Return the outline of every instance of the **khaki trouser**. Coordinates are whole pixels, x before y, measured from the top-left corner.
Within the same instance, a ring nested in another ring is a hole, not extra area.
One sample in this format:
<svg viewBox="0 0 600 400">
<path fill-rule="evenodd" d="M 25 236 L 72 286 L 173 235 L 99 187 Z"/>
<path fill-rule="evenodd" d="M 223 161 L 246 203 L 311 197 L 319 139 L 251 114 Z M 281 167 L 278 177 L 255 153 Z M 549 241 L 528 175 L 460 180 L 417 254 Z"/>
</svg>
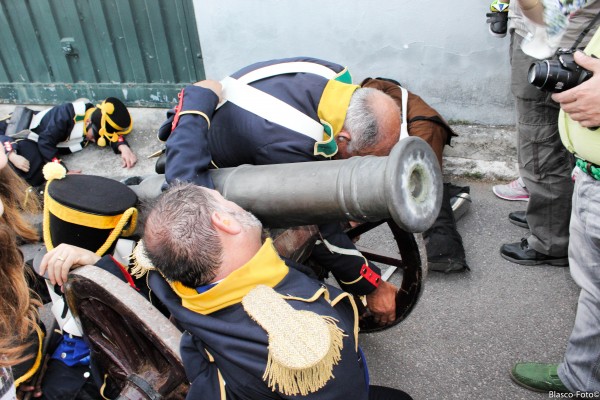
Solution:
<svg viewBox="0 0 600 400">
<path fill-rule="evenodd" d="M 540 91 L 528 82 L 527 77 L 528 69 L 535 59 L 523 53 L 520 46 L 522 38 L 512 32 L 511 37 L 511 87 L 515 100 L 517 112 L 518 150 L 519 173 L 530 193 L 530 197 L 527 209 L 527 219 L 531 234 L 528 238 L 529 246 L 540 253 L 555 257 L 566 257 L 569 238 L 569 225 L 573 187 L 571 172 L 574 166 L 573 156 L 562 145 L 558 129 L 558 121 L 559 105 L 550 98 L 550 93 Z"/>
</svg>

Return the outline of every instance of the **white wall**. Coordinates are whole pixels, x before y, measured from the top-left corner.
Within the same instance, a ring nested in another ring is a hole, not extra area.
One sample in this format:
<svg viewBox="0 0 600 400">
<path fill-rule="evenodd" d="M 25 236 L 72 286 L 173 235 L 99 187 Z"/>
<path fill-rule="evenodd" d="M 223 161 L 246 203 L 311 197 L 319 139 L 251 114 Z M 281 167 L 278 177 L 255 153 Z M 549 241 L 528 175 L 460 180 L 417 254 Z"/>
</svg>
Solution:
<svg viewBox="0 0 600 400">
<path fill-rule="evenodd" d="M 207 77 L 217 80 L 244 66 L 258 61 L 303 55 L 326 59 L 348 66 L 357 84 L 366 76 L 382 76 L 397 79 L 410 90 L 418 94 L 450 120 L 487 124 L 514 124 L 512 98 L 510 92 L 508 55 L 509 37 L 501 39 L 492 37 L 485 22 L 490 0 L 457 0 L 445 2 L 440 0 L 354 0 L 194 0 L 194 4 Z"/>
</svg>

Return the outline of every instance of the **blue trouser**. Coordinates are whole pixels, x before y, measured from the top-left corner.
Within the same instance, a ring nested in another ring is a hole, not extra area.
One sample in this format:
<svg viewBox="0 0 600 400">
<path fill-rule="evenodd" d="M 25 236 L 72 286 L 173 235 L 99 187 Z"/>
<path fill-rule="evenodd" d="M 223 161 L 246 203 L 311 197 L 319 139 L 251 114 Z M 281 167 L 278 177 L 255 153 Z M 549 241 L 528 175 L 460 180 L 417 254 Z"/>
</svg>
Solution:
<svg viewBox="0 0 600 400">
<path fill-rule="evenodd" d="M 574 327 L 569 339 L 563 363 L 559 365 L 558 374 L 563 384 L 573 392 L 578 391 L 591 392 L 600 391 L 600 182 L 583 173 L 579 173 L 574 192 L 570 228 L 569 262 L 571 275 L 581 289 Z"/>
</svg>

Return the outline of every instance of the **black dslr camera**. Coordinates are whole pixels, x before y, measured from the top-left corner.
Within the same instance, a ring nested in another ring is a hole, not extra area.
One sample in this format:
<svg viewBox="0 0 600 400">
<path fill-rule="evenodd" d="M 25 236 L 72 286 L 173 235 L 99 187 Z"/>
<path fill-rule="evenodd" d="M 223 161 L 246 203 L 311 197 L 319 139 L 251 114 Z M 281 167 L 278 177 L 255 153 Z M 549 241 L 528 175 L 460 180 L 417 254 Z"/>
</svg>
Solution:
<svg viewBox="0 0 600 400">
<path fill-rule="evenodd" d="M 580 84 L 590 78 L 594 73 L 581 67 L 574 60 L 575 49 L 562 49 L 556 50 L 555 59 L 549 60 L 544 60 L 535 62 L 530 66 L 528 74 L 528 81 L 539 89 L 545 91 L 555 93 L 564 91 L 572 88 Z"/>
</svg>

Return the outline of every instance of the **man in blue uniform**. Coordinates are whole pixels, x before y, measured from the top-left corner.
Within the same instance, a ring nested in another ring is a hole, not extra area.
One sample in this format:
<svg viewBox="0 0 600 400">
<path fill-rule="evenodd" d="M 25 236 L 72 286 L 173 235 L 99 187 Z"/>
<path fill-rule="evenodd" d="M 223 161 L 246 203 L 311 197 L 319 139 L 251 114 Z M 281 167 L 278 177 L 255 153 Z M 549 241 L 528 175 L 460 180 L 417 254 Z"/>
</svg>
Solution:
<svg viewBox="0 0 600 400">
<path fill-rule="evenodd" d="M 358 332 L 356 305 L 348 294 L 310 278 L 282 260 L 275 251 L 271 240 L 261 241 L 262 225 L 254 216 L 221 196 L 218 192 L 191 184 L 180 184 L 172 187 L 162 195 L 149 213 L 145 227 L 143 244 L 154 269 L 147 278 L 153 292 L 169 310 L 184 333 L 181 344 L 181 355 L 191 385 L 187 399 L 282 399 L 302 397 L 312 399 L 411 399 L 406 393 L 393 389 L 368 386 L 367 364 L 357 344 Z"/>
<path fill-rule="evenodd" d="M 166 165 L 165 176 L 168 184 L 178 181 L 190 182 L 210 188 L 214 187 L 207 170 L 216 167 L 231 167 L 247 164 L 257 165 L 326 160 L 371 154 L 381 156 L 387 155 L 399 138 L 400 130 L 400 112 L 393 99 L 379 90 L 352 85 L 348 71 L 342 66 L 322 60 L 306 58 L 294 58 L 258 63 L 242 69 L 221 82 L 203 81 L 182 90 L 179 103 L 159 132 L 159 138 L 166 141 Z M 320 265 L 329 268 L 344 290 L 357 295 L 366 295 L 368 306 L 377 321 L 384 326 L 394 320 L 396 287 L 380 280 L 380 270 L 365 259 L 337 224 L 319 225 L 321 239 L 311 255 Z M 222 91 L 225 103 L 218 107 Z"/>
<path fill-rule="evenodd" d="M 132 127 L 131 117 L 126 107 L 118 98 L 109 97 L 96 107 L 84 100 L 66 103 L 38 112 L 26 124 L 28 130 L 9 135 L 7 131 L 9 119 L 0 122 L 0 140 L 5 148 L 11 165 L 20 176 L 27 180 L 30 185 L 37 187 L 44 183 L 42 168 L 47 162 L 58 160 L 60 156 L 81 150 L 89 142 L 94 142 L 102 147 L 109 143 L 114 152 L 121 155 L 123 167 L 132 168 L 138 160 L 123 136 L 131 131 Z"/>
</svg>

